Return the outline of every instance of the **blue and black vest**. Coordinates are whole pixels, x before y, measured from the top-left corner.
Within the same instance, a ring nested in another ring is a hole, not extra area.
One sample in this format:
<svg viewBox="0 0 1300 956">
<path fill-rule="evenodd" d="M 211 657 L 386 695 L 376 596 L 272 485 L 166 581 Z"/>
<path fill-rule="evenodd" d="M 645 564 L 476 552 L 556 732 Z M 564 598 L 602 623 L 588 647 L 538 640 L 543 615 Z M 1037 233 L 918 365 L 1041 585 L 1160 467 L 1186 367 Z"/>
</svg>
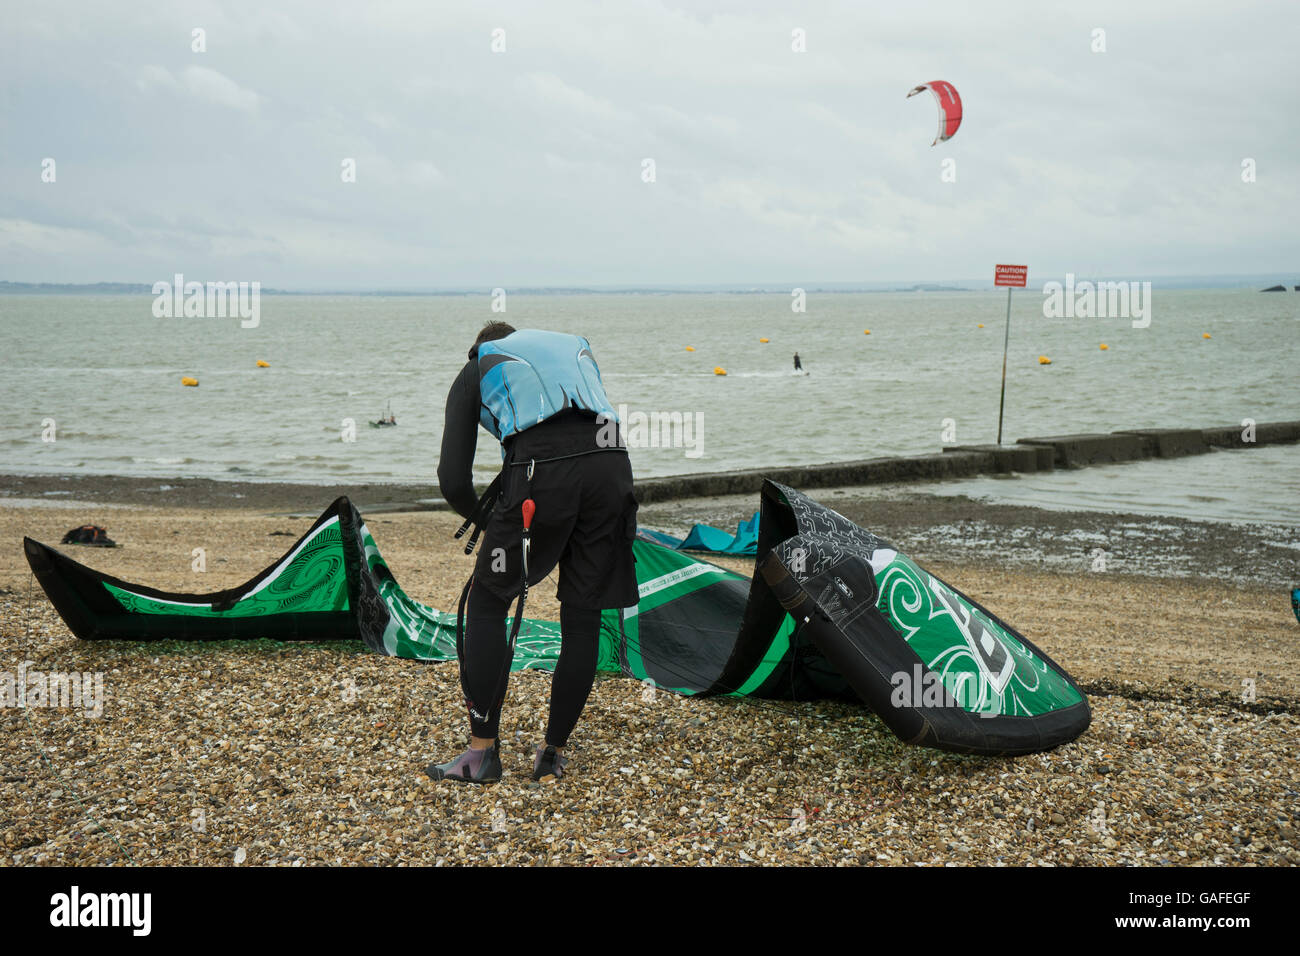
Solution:
<svg viewBox="0 0 1300 956">
<path fill-rule="evenodd" d="M 481 424 L 501 442 L 567 409 L 583 409 L 617 422 L 617 416 L 605 393 L 599 369 L 585 338 L 569 334 L 535 330 L 519 330 L 501 339 L 484 342 L 478 348 Z"/>
</svg>

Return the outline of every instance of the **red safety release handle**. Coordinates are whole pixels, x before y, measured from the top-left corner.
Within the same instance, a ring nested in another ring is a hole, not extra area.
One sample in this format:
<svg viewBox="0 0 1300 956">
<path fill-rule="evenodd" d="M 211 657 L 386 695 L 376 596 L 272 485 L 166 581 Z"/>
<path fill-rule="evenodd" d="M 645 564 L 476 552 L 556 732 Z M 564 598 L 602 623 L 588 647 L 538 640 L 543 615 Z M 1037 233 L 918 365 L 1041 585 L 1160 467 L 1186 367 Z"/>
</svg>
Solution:
<svg viewBox="0 0 1300 956">
<path fill-rule="evenodd" d="M 525 531 L 530 530 L 531 523 L 534 516 L 536 507 L 533 499 L 529 498 L 522 503 L 522 510 L 523 526 Z"/>
</svg>

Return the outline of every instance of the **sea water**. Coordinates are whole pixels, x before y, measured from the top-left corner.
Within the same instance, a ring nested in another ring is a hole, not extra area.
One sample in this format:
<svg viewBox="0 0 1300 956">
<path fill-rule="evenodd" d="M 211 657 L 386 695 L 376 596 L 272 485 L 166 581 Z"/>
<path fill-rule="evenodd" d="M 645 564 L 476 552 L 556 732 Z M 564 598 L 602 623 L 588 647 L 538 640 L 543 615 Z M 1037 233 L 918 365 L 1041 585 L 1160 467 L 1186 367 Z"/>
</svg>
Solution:
<svg viewBox="0 0 1300 956">
<path fill-rule="evenodd" d="M 629 450 L 638 477 L 938 452 L 945 444 L 988 443 L 996 439 L 1006 302 L 1005 292 L 817 293 L 814 289 L 800 312 L 792 295 L 717 293 L 374 296 L 262 295 L 259 323 L 249 329 L 237 318 L 157 318 L 149 295 L 0 295 L 0 401 L 0 472 L 106 474 L 314 482 L 427 481 L 434 495 L 445 398 L 478 328 L 489 319 L 580 334 L 591 340 L 610 398 L 644 423 Z M 1013 293 L 1003 439 L 1144 427 L 1203 427 L 1300 418 L 1300 294 L 1155 289 L 1147 328 L 1128 318 L 1048 318 L 1041 290 Z M 1145 505 L 1171 513 L 1229 517 L 1287 509 L 1294 520 L 1300 446 L 1284 446 L 1247 462 L 1254 451 L 1216 455 L 1163 498 L 1161 463 L 1039 477 L 1017 487 L 988 479 L 976 491 L 1109 508 L 1140 494 Z M 475 468 L 482 482 L 499 466 L 499 452 L 483 432 Z M 399 427 L 370 428 L 390 404 Z M 797 350 L 808 375 L 794 375 L 791 358 Z M 182 387 L 182 375 L 199 379 L 199 387 Z M 688 435 L 672 422 L 695 424 Z"/>
</svg>

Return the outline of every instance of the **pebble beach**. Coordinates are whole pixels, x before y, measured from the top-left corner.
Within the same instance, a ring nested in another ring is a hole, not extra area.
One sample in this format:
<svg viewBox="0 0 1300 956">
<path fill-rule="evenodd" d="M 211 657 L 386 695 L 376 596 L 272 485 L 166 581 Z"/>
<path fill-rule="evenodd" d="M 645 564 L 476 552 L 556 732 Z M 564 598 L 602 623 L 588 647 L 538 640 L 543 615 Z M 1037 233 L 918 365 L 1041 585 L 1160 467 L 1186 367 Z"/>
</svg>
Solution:
<svg viewBox="0 0 1300 956">
<path fill-rule="evenodd" d="M 89 521 L 106 526 L 122 548 L 63 548 L 79 560 L 117 576 L 167 589 L 204 592 L 239 584 L 278 557 L 330 499 L 300 488 L 249 507 L 234 497 L 224 503 L 64 507 L 5 505 L 0 516 L 0 655 L 6 670 L 103 673 L 102 715 L 38 707 L 0 709 L 0 861 L 12 865 L 367 865 L 559 864 L 572 865 L 1294 865 L 1300 862 L 1300 775 L 1294 750 L 1300 716 L 1300 636 L 1284 592 L 1265 575 L 1257 583 L 1163 572 L 1141 564 L 1102 573 L 1024 558 L 1001 564 L 914 533 L 915 513 L 927 504 L 827 498 L 847 515 L 866 508 L 928 567 L 1015 625 L 1072 673 L 1091 698 L 1093 725 L 1079 740 L 1048 753 L 1011 759 L 957 756 L 903 745 L 864 707 L 845 702 L 683 698 L 602 673 L 570 745 L 570 775 L 550 785 L 530 782 L 531 756 L 545 725 L 549 673 L 513 674 L 502 725 L 504 781 L 484 788 L 429 781 L 423 767 L 460 751 L 467 735 L 455 663 L 432 664 L 377 657 L 358 644 L 82 642 L 72 636 L 35 583 L 21 552 L 23 534 L 56 545 L 66 528 Z M 449 538 L 460 520 L 445 511 L 374 512 L 368 522 L 393 571 L 412 598 L 451 607 L 470 566 Z M 710 516 L 720 525 L 744 509 L 722 499 L 644 506 L 641 523 L 662 528 Z M 528 616 L 558 618 L 552 585 L 531 591 Z M 973 522 L 1013 521 L 995 509 L 957 501 Z M 207 552 L 207 571 L 191 571 L 191 549 Z M 752 563 L 728 558 L 718 562 L 746 574 Z"/>
</svg>

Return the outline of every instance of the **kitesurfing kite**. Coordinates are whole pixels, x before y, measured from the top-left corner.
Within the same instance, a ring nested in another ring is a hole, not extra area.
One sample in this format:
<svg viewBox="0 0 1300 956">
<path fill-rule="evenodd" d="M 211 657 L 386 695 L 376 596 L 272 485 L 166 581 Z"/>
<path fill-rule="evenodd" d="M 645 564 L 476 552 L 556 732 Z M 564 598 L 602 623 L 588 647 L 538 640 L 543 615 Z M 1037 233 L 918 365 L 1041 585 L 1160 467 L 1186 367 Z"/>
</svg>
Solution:
<svg viewBox="0 0 1300 956">
<path fill-rule="evenodd" d="M 1077 738 L 1091 722 L 1088 701 L 1070 676 L 1014 628 L 868 531 L 789 487 L 767 480 L 762 489 L 755 572 L 751 580 L 643 537 L 634 542 L 640 595 L 637 606 L 603 612 L 600 667 L 685 695 L 734 695 L 784 699 L 855 698 L 862 700 L 905 742 L 944 750 L 989 755 L 1043 751 Z M 241 586 L 209 594 L 172 593 L 125 582 L 93 570 L 30 538 L 23 539 L 27 559 L 48 597 L 76 637 L 91 640 L 359 640 L 377 654 L 434 661 L 455 660 L 456 616 L 414 601 L 400 589 L 358 511 L 345 496 L 335 501 L 281 559 Z M 511 668 L 554 669 L 560 646 L 560 626 L 552 621 L 524 620 Z"/>
<path fill-rule="evenodd" d="M 934 96 L 939 108 L 939 121 L 938 134 L 932 145 L 948 140 L 957 132 L 962 120 L 962 106 L 960 97 L 954 86 L 946 81 L 939 80 L 916 86 L 906 95 L 909 98 L 928 89 Z"/>
<path fill-rule="evenodd" d="M 638 536 L 642 539 L 676 550 L 709 552 L 723 555 L 752 556 L 757 554 L 758 531 L 760 516 L 756 510 L 751 518 L 740 522 L 734 535 L 705 524 L 694 524 L 685 539 L 654 530 L 638 529 Z"/>
</svg>

